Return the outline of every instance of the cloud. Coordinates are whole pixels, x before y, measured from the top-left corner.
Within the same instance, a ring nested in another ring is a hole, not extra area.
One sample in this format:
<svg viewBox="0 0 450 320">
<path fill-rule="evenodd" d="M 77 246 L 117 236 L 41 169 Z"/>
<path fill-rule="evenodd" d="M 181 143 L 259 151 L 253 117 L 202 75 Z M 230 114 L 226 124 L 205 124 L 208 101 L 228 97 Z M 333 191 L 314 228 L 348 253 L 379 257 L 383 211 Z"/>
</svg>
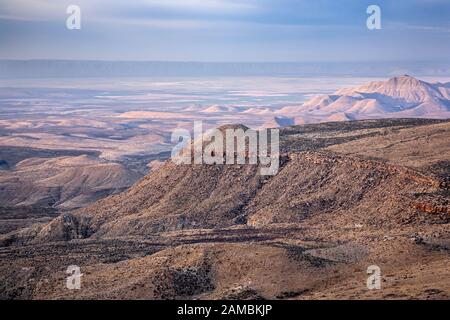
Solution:
<svg viewBox="0 0 450 320">
<path fill-rule="evenodd" d="M 65 6 L 61 3 L 56 3 L 51 1 L 41 0 L 0 0 L 1 13 L 1 17 L 4 19 L 37 21 L 46 20 L 50 20 L 65 12 Z"/>
<path fill-rule="evenodd" d="M 450 33 L 450 25 L 442 25 L 438 26 L 434 25 L 418 25 L 414 24 L 397 22 L 392 22 L 394 23 L 390 23 L 386 24 L 386 27 L 391 29 L 394 30 L 413 30 L 425 32 L 445 33 Z M 426 0 L 429 1 L 433 1 L 431 0 Z M 437 0 L 432 0 L 435 1 L 439 1 Z"/>
<path fill-rule="evenodd" d="M 234 0 L 140 0 L 141 5 L 158 8 L 165 8 L 173 10 L 188 10 L 196 12 L 219 12 L 236 13 L 247 12 L 251 10 L 256 10 L 258 7 L 256 1 Z"/>
<path fill-rule="evenodd" d="M 444 55 L 448 50 L 448 42 L 445 41 L 449 34 L 448 14 L 450 6 L 449 0 L 400 0 L 396 1 L 378 0 L 382 10 L 382 31 L 369 33 L 366 27 L 366 4 L 370 1 L 336 0 L 170 0 L 0 0 L 0 56 L 79 57 L 86 59 L 93 57 L 104 57 L 113 59 L 198 60 L 254 60 L 293 61 L 310 58 L 324 59 L 335 56 L 365 58 L 368 52 L 385 59 L 416 53 L 421 48 L 421 57 L 429 59 Z M 82 13 L 82 32 L 69 32 L 65 27 L 66 7 L 71 4 L 80 5 Z"/>
<path fill-rule="evenodd" d="M 137 0 L 130 2 L 119 0 L 78 0 L 74 1 L 64 0 L 60 1 L 44 0 L 0 0 L 0 6 L 2 10 L 0 13 L 0 18 L 7 19 L 19 20 L 40 21 L 45 20 L 47 21 L 59 19 L 65 14 L 65 8 L 71 4 L 75 4 L 81 7 L 82 11 L 86 12 L 90 12 L 92 16 L 100 17 L 104 17 L 111 14 L 116 15 L 138 12 L 141 14 L 147 14 L 156 13 L 161 14 L 166 13 L 177 14 L 193 14 L 197 13 L 202 14 L 234 14 L 238 15 L 253 12 L 257 12 L 259 7 L 257 0 Z"/>
</svg>

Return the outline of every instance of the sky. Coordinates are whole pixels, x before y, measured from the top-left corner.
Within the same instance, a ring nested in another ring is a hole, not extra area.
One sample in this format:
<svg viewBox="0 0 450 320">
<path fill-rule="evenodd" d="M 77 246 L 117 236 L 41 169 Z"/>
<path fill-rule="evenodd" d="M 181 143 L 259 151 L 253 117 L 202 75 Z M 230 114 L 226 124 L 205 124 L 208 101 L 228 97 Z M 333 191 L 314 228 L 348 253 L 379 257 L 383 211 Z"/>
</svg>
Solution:
<svg viewBox="0 0 450 320">
<path fill-rule="evenodd" d="M 450 0 L 444 0 L 212 0 L 69 0 L 0 0 L 0 59 L 150 60 L 164 61 L 283 62 L 397 61 L 426 61 L 447 60 L 450 55 Z M 81 30 L 70 30 L 66 28 L 67 10 L 68 5 L 78 5 L 81 10 Z M 369 5 L 378 5 L 381 10 L 381 30 L 369 30 L 365 23 L 369 16 L 366 11 Z"/>
</svg>

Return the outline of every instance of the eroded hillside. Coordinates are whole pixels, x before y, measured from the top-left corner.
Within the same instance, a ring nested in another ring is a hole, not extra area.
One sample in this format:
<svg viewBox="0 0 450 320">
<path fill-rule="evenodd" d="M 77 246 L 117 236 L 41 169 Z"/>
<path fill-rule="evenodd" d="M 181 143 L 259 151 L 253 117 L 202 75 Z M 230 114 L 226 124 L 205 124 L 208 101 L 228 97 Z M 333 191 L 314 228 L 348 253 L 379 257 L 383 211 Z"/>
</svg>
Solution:
<svg viewBox="0 0 450 320">
<path fill-rule="evenodd" d="M 281 133 L 282 149 L 279 173 L 272 177 L 260 177 L 257 165 L 177 165 L 170 161 L 123 193 L 111 196 L 72 214 L 64 214 L 49 223 L 40 224 L 3 236 L 1 276 L 5 281 L 0 291 L 7 298 L 171 298 L 449 298 L 450 212 L 448 186 L 448 157 L 450 150 L 450 122 L 425 120 L 375 120 L 343 123 L 330 123 L 285 128 Z M 81 266 L 85 275 L 83 289 L 74 293 L 64 288 L 65 269 L 69 263 Z M 367 268 L 378 264 L 383 271 L 383 290 L 371 291 L 366 288 Z M 429 277 L 430 272 L 441 274 L 441 281 Z"/>
</svg>

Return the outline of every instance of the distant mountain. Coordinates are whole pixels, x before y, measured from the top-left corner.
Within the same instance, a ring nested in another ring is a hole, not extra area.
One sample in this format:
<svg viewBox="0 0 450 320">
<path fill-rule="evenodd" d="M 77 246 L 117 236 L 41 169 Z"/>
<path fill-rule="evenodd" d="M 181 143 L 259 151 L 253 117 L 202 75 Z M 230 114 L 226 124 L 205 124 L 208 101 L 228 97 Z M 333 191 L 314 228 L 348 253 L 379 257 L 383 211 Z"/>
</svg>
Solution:
<svg viewBox="0 0 450 320">
<path fill-rule="evenodd" d="M 342 89 L 330 95 L 324 95 L 316 96 L 297 108 L 291 107 L 281 109 L 280 113 L 286 115 L 295 113 L 304 115 L 310 122 L 319 120 L 324 121 L 343 121 L 359 119 L 412 117 L 431 118 L 450 118 L 450 83 L 430 83 L 420 80 L 408 75 L 404 75 L 384 81 L 371 82 L 358 88 Z"/>
<path fill-rule="evenodd" d="M 210 106 L 201 111 L 203 113 L 216 113 L 233 112 L 237 112 L 237 109 L 232 107 L 227 106 L 213 105 L 211 106 Z"/>
<path fill-rule="evenodd" d="M 295 120 L 294 118 L 279 116 L 277 116 L 272 119 L 266 122 L 262 127 L 267 128 L 272 128 L 285 127 L 295 125 Z"/>
</svg>

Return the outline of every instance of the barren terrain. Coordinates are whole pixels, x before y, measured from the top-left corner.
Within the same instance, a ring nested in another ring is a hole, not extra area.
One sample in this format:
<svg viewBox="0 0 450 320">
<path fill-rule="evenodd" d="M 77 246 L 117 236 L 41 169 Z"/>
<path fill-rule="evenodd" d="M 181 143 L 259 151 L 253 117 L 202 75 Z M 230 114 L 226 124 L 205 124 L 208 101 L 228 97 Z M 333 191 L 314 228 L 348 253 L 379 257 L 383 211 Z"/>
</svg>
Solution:
<svg viewBox="0 0 450 320">
<path fill-rule="evenodd" d="M 2 236 L 0 276 L 2 298 L 9 299 L 219 299 L 330 299 L 450 299 L 450 223 L 448 155 L 450 148 L 450 121 L 401 119 L 333 123 L 288 127 L 281 131 L 282 144 L 281 169 L 274 177 L 260 177 L 256 167 L 249 165 L 222 166 L 208 165 L 179 166 L 169 161 L 123 193 L 108 197 L 80 210 L 62 215 L 50 222 L 41 223 Z M 70 265 L 79 265 L 83 274 L 81 290 L 70 290 L 65 287 L 66 269 Z M 382 289 L 373 291 L 367 288 L 367 268 L 373 265 L 381 267 Z"/>
</svg>

